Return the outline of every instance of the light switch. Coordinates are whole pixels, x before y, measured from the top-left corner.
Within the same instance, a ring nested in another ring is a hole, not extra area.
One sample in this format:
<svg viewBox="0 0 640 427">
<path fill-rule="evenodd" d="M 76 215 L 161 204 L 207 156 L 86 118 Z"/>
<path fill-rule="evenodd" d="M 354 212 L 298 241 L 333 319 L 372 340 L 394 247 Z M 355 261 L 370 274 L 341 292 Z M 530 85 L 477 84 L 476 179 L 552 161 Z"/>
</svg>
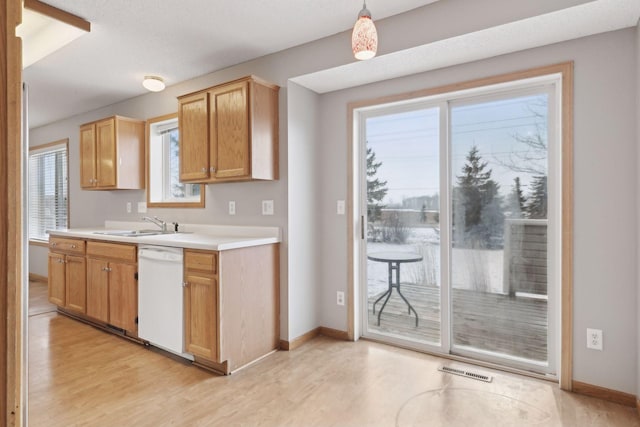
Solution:
<svg viewBox="0 0 640 427">
<path fill-rule="evenodd" d="M 345 213 L 345 201 L 343 200 L 338 200 L 337 203 L 337 214 L 340 215 L 344 215 Z"/>
<path fill-rule="evenodd" d="M 131 213 L 132 211 L 132 204 L 131 202 L 127 202 L 126 205 L 126 211 L 127 213 Z"/>
<path fill-rule="evenodd" d="M 140 213 L 146 213 L 147 211 L 147 207 L 146 202 L 138 202 L 137 212 Z"/>
</svg>

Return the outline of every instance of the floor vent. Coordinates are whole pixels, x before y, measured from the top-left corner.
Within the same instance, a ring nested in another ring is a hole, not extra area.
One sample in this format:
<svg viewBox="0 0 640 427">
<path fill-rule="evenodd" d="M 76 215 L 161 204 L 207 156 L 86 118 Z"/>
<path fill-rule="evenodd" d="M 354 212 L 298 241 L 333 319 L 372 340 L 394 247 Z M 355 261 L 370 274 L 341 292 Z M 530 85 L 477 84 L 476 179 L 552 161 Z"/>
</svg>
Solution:
<svg viewBox="0 0 640 427">
<path fill-rule="evenodd" d="M 481 374 L 475 372 L 469 371 L 453 368 L 446 366 L 441 366 L 438 370 L 442 372 L 449 373 L 477 380 L 485 382 L 492 382 L 492 377 L 487 375 Z"/>
</svg>

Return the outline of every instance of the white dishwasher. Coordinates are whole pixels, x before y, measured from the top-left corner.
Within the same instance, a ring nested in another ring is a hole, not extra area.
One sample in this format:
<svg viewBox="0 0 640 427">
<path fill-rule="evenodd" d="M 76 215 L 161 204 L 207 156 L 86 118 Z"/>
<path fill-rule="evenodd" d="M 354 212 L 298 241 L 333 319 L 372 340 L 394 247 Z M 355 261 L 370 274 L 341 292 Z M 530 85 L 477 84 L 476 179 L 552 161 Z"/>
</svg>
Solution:
<svg viewBox="0 0 640 427">
<path fill-rule="evenodd" d="M 193 356 L 184 352 L 183 279 L 183 248 L 144 245 L 140 245 L 138 249 L 138 334 L 140 338 L 148 341 L 155 346 L 186 358 L 193 360 Z"/>
</svg>

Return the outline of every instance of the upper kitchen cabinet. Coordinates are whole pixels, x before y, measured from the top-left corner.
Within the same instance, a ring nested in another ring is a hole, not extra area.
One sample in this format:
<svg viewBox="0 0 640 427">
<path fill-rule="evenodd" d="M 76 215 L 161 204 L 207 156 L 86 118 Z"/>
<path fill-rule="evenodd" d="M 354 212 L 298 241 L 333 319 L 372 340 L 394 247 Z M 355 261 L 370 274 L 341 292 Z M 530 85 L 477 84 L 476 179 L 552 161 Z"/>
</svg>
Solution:
<svg viewBox="0 0 640 427">
<path fill-rule="evenodd" d="M 145 189 L 144 171 L 144 143 L 145 121 L 118 116 L 114 116 L 97 121 L 85 124 L 80 127 L 80 180 L 82 189 L 91 190 Z"/>
<path fill-rule="evenodd" d="M 179 97 L 180 167 L 180 179 L 185 182 L 200 183 L 209 183 L 256 180 L 278 180 L 278 86 L 268 83 L 254 76 L 250 76 L 238 80 Z"/>
</svg>

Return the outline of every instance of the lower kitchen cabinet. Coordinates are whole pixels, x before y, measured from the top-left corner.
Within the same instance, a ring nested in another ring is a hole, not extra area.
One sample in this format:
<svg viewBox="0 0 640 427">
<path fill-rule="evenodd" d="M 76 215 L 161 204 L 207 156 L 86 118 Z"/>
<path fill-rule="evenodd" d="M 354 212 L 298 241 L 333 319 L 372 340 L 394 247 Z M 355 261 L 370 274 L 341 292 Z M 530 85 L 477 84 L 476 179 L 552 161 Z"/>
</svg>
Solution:
<svg viewBox="0 0 640 427">
<path fill-rule="evenodd" d="M 213 362 L 215 369 L 228 373 L 253 361 L 279 348 L 279 244 L 272 244 L 220 251 L 184 250 L 185 333 L 185 349 L 196 356 L 196 363 Z"/>
<path fill-rule="evenodd" d="M 51 303 L 78 313 L 85 313 L 86 309 L 86 264 L 84 254 L 85 248 L 85 244 L 84 240 L 52 238 L 49 244 L 50 250 L 48 261 L 48 269 L 49 273 L 48 286 L 49 290 L 48 295 Z"/>
<path fill-rule="evenodd" d="M 184 264 L 185 278 L 184 282 L 185 326 L 185 350 L 189 353 L 219 363 L 218 342 L 218 291 L 217 268 L 217 253 L 213 252 L 184 251 Z"/>
<path fill-rule="evenodd" d="M 194 364 L 227 374 L 272 352 L 279 349 L 279 243 L 216 251 L 210 250 L 184 249 L 183 267 L 184 317 L 184 352 L 194 356 Z M 101 327 L 111 326 L 131 337 L 138 338 L 138 245 L 108 241 L 51 236 L 49 246 L 49 300 L 60 308 L 62 312 Z"/>
<path fill-rule="evenodd" d="M 87 307 L 86 314 L 92 318 L 132 333 L 137 335 L 137 278 L 136 245 L 88 241 L 87 246 Z"/>
</svg>

